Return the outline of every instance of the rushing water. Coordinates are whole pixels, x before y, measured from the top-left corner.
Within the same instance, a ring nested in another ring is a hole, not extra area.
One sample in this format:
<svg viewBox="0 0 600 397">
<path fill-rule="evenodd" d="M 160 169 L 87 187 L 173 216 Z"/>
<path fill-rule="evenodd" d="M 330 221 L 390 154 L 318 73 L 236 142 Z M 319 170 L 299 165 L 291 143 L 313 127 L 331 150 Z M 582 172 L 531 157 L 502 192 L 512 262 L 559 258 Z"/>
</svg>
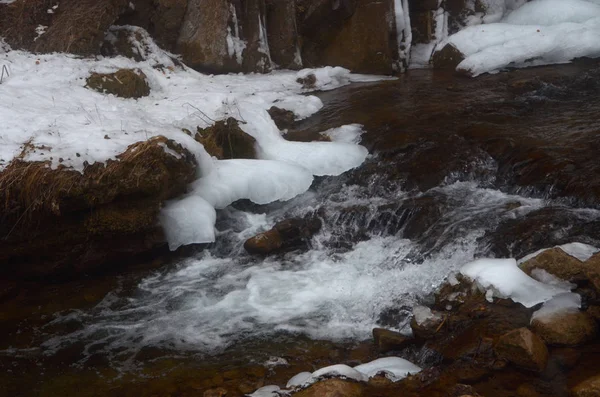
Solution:
<svg viewBox="0 0 600 397">
<path fill-rule="evenodd" d="M 206 249 L 157 270 L 140 272 L 112 284 L 86 305 L 65 303 L 31 312 L 43 314 L 29 325 L 27 316 L 7 331 L 0 356 L 0 365 L 18 373 L 31 373 L 30 363 L 41 373 L 55 371 L 56 357 L 62 357 L 58 365 L 82 368 L 97 365 L 98 356 L 103 358 L 102 365 L 123 370 L 143 368 L 148 362 L 145 353 L 150 348 L 160 352 L 149 357 L 191 355 L 205 361 L 216 360 L 223 351 L 243 358 L 247 354 L 279 355 L 272 341 L 282 341 L 289 346 L 302 339 L 299 335 L 341 342 L 368 339 L 373 326 L 386 326 L 408 332 L 411 306 L 427 300 L 448 275 L 475 257 L 494 256 L 501 252 L 520 256 L 544 247 L 575 240 L 598 245 L 600 210 L 585 207 L 589 197 L 579 193 L 580 185 L 595 189 L 596 179 L 583 179 L 579 173 L 595 174 L 590 150 L 598 144 L 594 131 L 598 131 L 598 95 L 572 101 L 564 90 L 554 91 L 546 86 L 523 96 L 508 96 L 503 76 L 467 81 L 424 71 L 405 77 L 399 82 L 350 87 L 322 95 L 327 107 L 317 116 L 303 123 L 300 128 L 322 130 L 351 122 L 363 123 L 367 132 L 363 139 L 373 154 L 362 167 L 343 176 L 318 179 L 310 191 L 286 203 L 258 206 L 242 203 L 219 213 L 217 242 Z M 245 240 L 289 217 L 318 216 L 324 225 L 305 249 L 264 258 L 248 255 L 242 247 Z M 30 378 L 22 378 L 12 388 L 19 391 Z M 52 300 L 55 295 L 41 293 L 40 300 Z M 524 229 L 517 227 L 530 219 L 536 220 Z M 568 77 L 579 71 L 567 68 L 563 74 Z M 493 237 L 506 229 L 499 241 Z"/>
</svg>

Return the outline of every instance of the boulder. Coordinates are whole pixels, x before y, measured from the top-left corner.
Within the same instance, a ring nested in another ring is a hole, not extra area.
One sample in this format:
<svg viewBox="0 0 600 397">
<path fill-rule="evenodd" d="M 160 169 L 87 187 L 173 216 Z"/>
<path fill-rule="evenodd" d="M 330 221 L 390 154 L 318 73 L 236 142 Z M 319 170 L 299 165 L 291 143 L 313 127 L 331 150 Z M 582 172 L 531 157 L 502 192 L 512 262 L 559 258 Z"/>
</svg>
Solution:
<svg viewBox="0 0 600 397">
<path fill-rule="evenodd" d="M 391 351 L 403 349 L 412 343 L 412 339 L 405 336 L 397 332 L 389 330 L 382 328 L 374 328 L 372 332 L 373 334 L 374 342 L 377 348 L 380 353 L 385 353 Z"/>
<path fill-rule="evenodd" d="M 395 31 L 395 24 L 389 22 L 395 20 L 394 0 L 345 0 L 341 1 L 327 0 L 305 0 L 299 2 L 299 29 L 302 41 L 302 58 L 305 67 L 315 67 L 327 65 L 335 65 L 347 68 L 354 72 L 380 74 L 392 74 L 399 57 L 397 37 Z"/>
<path fill-rule="evenodd" d="M 423 306 L 415 306 L 413 309 L 413 316 L 410 325 L 414 335 L 417 338 L 427 339 L 433 337 L 438 331 L 444 320 L 444 318 L 442 314 L 433 311 L 427 307 Z"/>
<path fill-rule="evenodd" d="M 116 72 L 107 74 L 93 73 L 87 78 L 87 87 L 102 93 L 109 94 L 124 98 L 139 98 L 150 95 L 150 88 L 146 80 L 145 74 L 139 70 L 125 69 L 121 69 Z"/>
<path fill-rule="evenodd" d="M 546 271 L 561 279 L 572 282 L 579 282 L 585 280 L 584 263 L 568 254 L 560 248 L 553 248 L 543 252 L 536 256 L 522 263 L 519 267 L 530 276 L 534 269 L 538 268 Z"/>
<path fill-rule="evenodd" d="M 112 27 L 107 33 L 101 48 L 101 54 L 104 56 L 123 56 L 135 60 L 136 62 L 140 62 L 144 60 L 144 57 L 137 47 L 134 43 L 140 43 L 143 39 L 140 33 L 128 29 L 124 29 L 116 27 Z"/>
<path fill-rule="evenodd" d="M 282 130 L 287 129 L 291 127 L 295 121 L 295 115 L 293 111 L 288 110 L 276 107 L 277 106 L 273 106 L 267 111 L 279 129 Z"/>
<path fill-rule="evenodd" d="M 249 72 L 265 72 L 270 70 L 270 62 L 265 25 L 265 9 L 264 0 L 249 0 L 243 3 L 233 0 L 189 0 L 181 31 L 176 45 L 177 51 L 181 53 L 184 63 L 200 71 L 210 73 Z"/>
<path fill-rule="evenodd" d="M 220 387 L 216 388 L 207 390 L 203 393 L 203 397 L 225 397 L 228 393 L 227 389 Z"/>
<path fill-rule="evenodd" d="M 321 221 L 317 218 L 313 218 L 297 219 L 289 219 L 279 222 L 271 229 L 265 232 L 259 234 L 249 239 L 243 244 L 246 251 L 252 254 L 268 255 L 276 252 L 287 251 L 307 247 L 312 236 L 320 230 L 321 226 Z"/>
<path fill-rule="evenodd" d="M 52 169 L 44 163 L 33 163 L 14 160 L 0 175 L 0 202 L 4 203 L 0 211 L 0 254 L 1 272 L 14 277 L 43 277 L 52 276 L 71 277 L 106 266 L 121 266 L 132 262 L 133 258 L 167 246 L 158 219 L 162 203 L 185 192 L 187 184 L 195 179 L 197 166 L 193 155 L 176 142 L 161 136 L 131 145 L 115 160 L 87 165 L 82 173 L 62 168 Z"/>
<path fill-rule="evenodd" d="M 204 129 L 198 128 L 197 132 L 195 135 L 195 140 L 202 144 L 207 152 L 212 156 L 222 159 L 233 159 L 237 158 L 252 159 L 256 159 L 255 139 L 243 131 L 239 126 L 239 122 L 235 119 L 231 117 L 227 119 L 218 121 L 213 125 Z"/>
<path fill-rule="evenodd" d="M 432 57 L 432 63 L 434 68 L 439 69 L 455 69 L 465 58 L 463 54 L 452 44 L 446 44 L 444 47 L 434 53 Z"/>
<path fill-rule="evenodd" d="M 360 383 L 352 381 L 335 378 L 320 381 L 303 390 L 293 394 L 296 397 L 361 397 L 364 386 Z"/>
<path fill-rule="evenodd" d="M 596 375 L 596 376 L 589 378 L 582 382 L 576 385 L 571 391 L 571 395 L 574 397 L 596 397 L 600 396 L 600 375 Z"/>
<path fill-rule="evenodd" d="M 540 372 L 545 369 L 548 359 L 548 351 L 543 341 L 536 335 L 526 328 L 519 328 L 502 335 L 499 339 L 495 347 L 495 351 L 499 358 L 506 360 L 519 367 L 533 371 Z"/>
<path fill-rule="evenodd" d="M 273 62 L 283 68 L 290 69 L 300 69 L 302 66 L 296 20 L 296 0 L 266 0 L 266 12 L 267 34 L 271 57 Z"/>
<path fill-rule="evenodd" d="M 591 283 L 594 287 L 597 292 L 600 292 L 600 253 L 597 253 L 594 255 L 584 263 L 584 268 L 585 276 L 589 279 Z"/>
<path fill-rule="evenodd" d="M 594 338 L 597 332 L 597 328 L 596 321 L 588 314 L 584 312 L 565 312 L 533 319 L 531 325 L 533 331 L 537 334 L 547 343 L 553 345 L 560 345 L 573 346 L 582 344 L 587 342 Z"/>
</svg>

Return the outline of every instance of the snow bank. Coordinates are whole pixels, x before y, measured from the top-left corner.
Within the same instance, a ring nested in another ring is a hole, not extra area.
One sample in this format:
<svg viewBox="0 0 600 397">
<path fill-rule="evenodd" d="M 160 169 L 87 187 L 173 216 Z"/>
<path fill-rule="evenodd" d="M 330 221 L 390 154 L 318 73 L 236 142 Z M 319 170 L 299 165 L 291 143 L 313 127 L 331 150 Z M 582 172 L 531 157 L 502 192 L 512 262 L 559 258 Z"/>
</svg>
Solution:
<svg viewBox="0 0 600 397">
<path fill-rule="evenodd" d="M 395 382 L 403 379 L 410 374 L 414 374 L 420 372 L 421 368 L 406 360 L 398 357 L 388 357 L 377 359 L 368 363 L 357 366 L 353 368 L 370 378 L 380 373 L 384 373 L 387 378 Z"/>
<path fill-rule="evenodd" d="M 355 75 L 342 68 L 305 69 L 299 72 L 281 71 L 263 75 L 204 75 L 187 68 L 176 66 L 172 55 L 160 49 L 145 31 L 136 27 L 113 27 L 106 36 L 109 41 L 117 30 L 133 31 L 139 39 L 131 43 L 144 60 L 140 63 L 124 57 L 88 59 L 64 54 L 47 54 L 41 55 L 9 50 L 3 56 L 2 62 L 11 70 L 11 76 L 0 85 L 0 97 L 8 99 L 0 103 L 0 120 L 4 121 L 0 135 L 0 171 L 19 154 L 27 161 L 45 161 L 53 168 L 60 166 L 82 171 L 86 165 L 114 159 L 130 145 L 157 135 L 163 135 L 180 143 L 194 154 L 199 165 L 201 176 L 188 197 L 170 202 L 165 206 L 160 218 L 172 249 L 184 244 L 214 242 L 215 208 L 222 208 L 239 199 L 247 199 L 260 204 L 289 199 L 309 189 L 314 175 L 338 175 L 361 164 L 368 154 L 365 148 L 358 145 L 358 127 L 347 127 L 335 142 L 289 142 L 284 140 L 267 111 L 273 105 L 293 111 L 298 119 L 308 117 L 323 107 L 321 99 L 305 94 L 312 89 L 329 90 L 354 82 L 375 81 L 383 78 L 375 76 Z M 199 143 L 183 131 L 208 126 L 229 116 L 238 119 L 244 130 L 257 139 L 260 160 L 219 160 L 211 158 Z M 150 96 L 134 100 L 101 94 L 86 88 L 86 78 L 93 72 L 106 73 L 133 68 L 140 69 L 146 76 L 151 89 Z M 306 88 L 296 80 L 312 74 L 316 79 L 314 87 Z"/>
<path fill-rule="evenodd" d="M 508 14 L 496 23 L 468 27 L 444 40 L 437 48 L 441 49 L 447 44 L 452 44 L 465 55 L 465 59 L 456 68 L 474 76 L 487 72 L 494 72 L 506 67 L 520 67 L 569 62 L 576 57 L 600 57 L 600 5 L 584 0 L 533 0 Z"/>
<path fill-rule="evenodd" d="M 464 265 L 461 269 L 460 273 L 472 280 L 477 287 L 485 293 L 489 301 L 494 297 L 506 299 L 511 299 L 515 302 L 523 304 L 526 307 L 531 307 L 549 300 L 559 294 L 570 291 L 563 287 L 544 284 L 530 277 L 519 268 L 515 259 L 480 259 Z"/>
</svg>

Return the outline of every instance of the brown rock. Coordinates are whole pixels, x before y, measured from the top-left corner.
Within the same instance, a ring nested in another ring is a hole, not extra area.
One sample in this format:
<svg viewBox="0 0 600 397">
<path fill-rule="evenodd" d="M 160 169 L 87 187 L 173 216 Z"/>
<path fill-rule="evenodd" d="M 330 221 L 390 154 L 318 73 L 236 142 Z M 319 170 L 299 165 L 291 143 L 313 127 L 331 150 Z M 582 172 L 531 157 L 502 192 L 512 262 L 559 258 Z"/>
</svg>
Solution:
<svg viewBox="0 0 600 397">
<path fill-rule="evenodd" d="M 302 248 L 306 247 L 311 237 L 321 229 L 321 221 L 317 218 L 297 219 L 290 219 L 279 222 L 270 230 L 259 234 L 249 239 L 243 244 L 246 251 L 252 254 L 268 255 L 277 252 Z"/>
<path fill-rule="evenodd" d="M 230 117 L 226 120 L 217 121 L 214 125 L 203 129 L 199 128 L 195 136 L 195 140 L 202 144 L 207 152 L 212 156 L 222 159 L 233 159 L 237 158 L 252 159 L 256 159 L 255 139 L 243 131 L 239 126 L 239 122 L 235 119 Z"/>
<path fill-rule="evenodd" d="M 520 328 L 509 332 L 500 337 L 495 348 L 496 353 L 499 357 L 525 369 L 539 372 L 543 371 L 546 366 L 548 359 L 548 351 L 544 343 L 541 339 L 526 328 Z"/>
<path fill-rule="evenodd" d="M 15 160 L 0 175 L 0 200 L 4 205 L 0 210 L 0 233 L 4 238 L 0 240 L 0 263 L 5 264 L 0 269 L 14 276 L 71 276 L 109 264 L 116 266 L 129 262 L 137 255 L 165 246 L 165 239 L 158 222 L 161 203 L 182 193 L 196 176 L 196 165 L 193 155 L 174 141 L 161 137 L 132 145 L 122 154 L 104 164 L 98 163 L 86 166 L 83 173 L 59 168 L 53 170 L 44 163 L 31 163 Z M 165 146 L 180 157 L 166 153 Z"/>
<path fill-rule="evenodd" d="M 373 334 L 374 342 L 377 347 L 380 353 L 384 353 L 395 350 L 399 350 L 405 347 L 411 343 L 411 339 L 404 336 L 400 333 L 385 329 L 381 328 L 373 328 Z"/>
<path fill-rule="evenodd" d="M 101 48 L 101 54 L 104 56 L 123 56 L 134 60 L 138 62 L 145 60 L 133 43 L 136 42 L 141 42 L 142 38 L 140 33 L 118 27 L 111 27 L 106 36 Z"/>
<path fill-rule="evenodd" d="M 560 248 L 552 248 L 541 253 L 535 257 L 528 260 L 521 264 L 520 267 L 524 272 L 530 275 L 535 268 L 542 269 L 564 280 L 575 282 L 584 280 L 585 278 L 584 263 L 568 254 Z"/>
<path fill-rule="evenodd" d="M 573 313 L 567 312 L 556 314 L 550 317 L 539 318 L 533 319 L 531 325 L 533 330 L 547 343 L 553 345 L 560 345 L 573 346 L 585 343 L 593 339 L 597 332 L 597 326 L 595 321 L 591 316 L 584 312 L 575 312 Z"/>
<path fill-rule="evenodd" d="M 574 397 L 596 397 L 600 396 L 600 375 L 597 375 L 586 380 L 580 383 L 574 387 L 571 391 L 571 395 Z"/>
<path fill-rule="evenodd" d="M 126 69 L 121 69 L 116 72 L 107 74 L 93 73 L 87 78 L 87 87 L 102 93 L 111 94 L 124 98 L 140 98 L 149 95 L 150 89 L 144 73 L 138 70 Z"/>
<path fill-rule="evenodd" d="M 203 72 L 214 73 L 243 72 L 267 72 L 270 67 L 270 57 L 265 51 L 266 45 L 264 41 L 266 37 L 264 16 L 265 12 L 264 0 L 250 0 L 242 4 L 232 0 L 189 0 L 186 13 L 177 44 L 177 50 L 182 54 L 184 63 Z M 230 47 L 228 40 L 229 31 L 234 42 L 242 40 L 246 42 L 245 48 L 238 46 Z"/>
<path fill-rule="evenodd" d="M 597 253 L 589 259 L 584 263 L 584 269 L 586 277 L 588 278 L 596 290 L 596 291 L 600 292 L 600 253 Z"/>
<path fill-rule="evenodd" d="M 432 57 L 432 63 L 435 69 L 454 69 L 464 60 L 464 56 L 456 47 L 451 44 L 447 44 L 441 49 L 435 52 Z"/>
<path fill-rule="evenodd" d="M 595 306 L 589 306 L 585 313 L 587 313 L 598 322 L 600 322 L 600 306 L 599 306 L 593 305 Z"/>
<path fill-rule="evenodd" d="M 416 306 L 413 310 L 414 315 L 411 321 L 410 325 L 414 335 L 417 338 L 427 339 L 432 337 L 437 333 L 439 328 L 444 320 L 444 316 L 439 313 L 435 312 L 424 306 Z"/>
<path fill-rule="evenodd" d="M 389 23 L 394 20 L 394 0 L 347 0 L 343 1 L 321 0 L 307 0 L 299 3 L 299 8 L 307 10 L 299 15 L 299 27 L 302 37 L 302 57 L 305 66 L 310 67 L 329 65 L 336 65 L 345 67 L 355 72 L 382 74 L 390 74 L 394 71 L 393 66 L 398 60 L 398 47 L 394 25 Z"/>
<path fill-rule="evenodd" d="M 298 69 L 302 67 L 296 21 L 296 4 L 295 0 L 268 0 L 266 4 L 266 14 L 267 30 L 270 52 L 273 62 L 283 68 L 290 69 Z"/>
<path fill-rule="evenodd" d="M 318 382 L 299 392 L 294 394 L 295 397 L 361 397 L 364 386 L 360 383 L 336 378 L 328 379 Z"/>
<path fill-rule="evenodd" d="M 275 106 L 273 106 L 267 111 L 279 129 L 282 130 L 287 129 L 291 127 L 295 121 L 295 115 L 292 111 L 284 109 L 279 108 Z"/>
<path fill-rule="evenodd" d="M 211 389 L 206 391 L 203 393 L 203 397 L 223 397 L 227 396 L 228 391 L 226 389 L 222 388 L 214 388 L 216 389 Z"/>
<path fill-rule="evenodd" d="M 540 397 L 540 394 L 539 394 L 534 386 L 530 384 L 520 384 L 516 391 L 518 397 Z"/>
</svg>

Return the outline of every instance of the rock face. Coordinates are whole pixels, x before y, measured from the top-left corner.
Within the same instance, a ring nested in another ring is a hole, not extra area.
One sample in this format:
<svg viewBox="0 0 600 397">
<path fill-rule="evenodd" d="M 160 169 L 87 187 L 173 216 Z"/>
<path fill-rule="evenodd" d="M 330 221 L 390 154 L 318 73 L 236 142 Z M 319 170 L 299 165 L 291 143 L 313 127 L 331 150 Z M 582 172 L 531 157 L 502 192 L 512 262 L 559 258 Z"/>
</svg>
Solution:
<svg viewBox="0 0 600 397">
<path fill-rule="evenodd" d="M 594 338 L 597 332 L 597 327 L 596 322 L 589 314 L 582 312 L 575 312 L 573 313 L 561 313 L 548 317 L 534 319 L 531 324 L 533 330 L 537 334 L 547 343 L 553 345 L 562 345 L 573 346 L 582 344 L 589 341 Z"/>
<path fill-rule="evenodd" d="M 192 155 L 178 144 L 163 137 L 157 137 L 130 146 L 117 160 L 109 160 L 105 165 L 98 163 L 87 166 L 83 172 L 57 169 L 53 170 L 42 163 L 12 162 L 0 175 L 0 199 L 3 204 L 0 214 L 0 233 L 3 237 L 0 241 L 0 271 L 15 277 L 68 276 L 96 269 L 107 264 L 118 265 L 136 256 L 164 246 L 165 240 L 157 221 L 161 203 L 184 192 L 187 184 L 196 177 L 196 164 Z M 179 157 L 166 153 L 165 147 L 176 153 Z"/>
<path fill-rule="evenodd" d="M 520 265 L 521 269 L 526 273 L 530 275 L 535 268 L 542 269 L 564 280 L 572 282 L 576 282 L 585 280 L 584 263 L 568 254 L 560 248 L 552 248 L 541 253 L 535 257 L 528 260 Z"/>
<path fill-rule="evenodd" d="M 544 343 L 541 339 L 526 328 L 521 328 L 509 332 L 501 336 L 495 348 L 496 353 L 499 357 L 525 369 L 540 372 L 545 369 L 548 359 L 548 351 Z"/>
<path fill-rule="evenodd" d="M 233 118 L 218 121 L 212 126 L 202 129 L 199 128 L 194 138 L 204 146 L 205 150 L 212 156 L 222 159 L 230 159 L 239 158 L 252 159 L 256 158 L 255 139 L 240 129 L 238 121 Z"/>
<path fill-rule="evenodd" d="M 283 68 L 292 69 L 300 69 L 302 65 L 296 20 L 296 0 L 267 0 L 266 5 L 266 17 L 268 41 L 270 50 L 271 57 L 273 62 Z"/>
<path fill-rule="evenodd" d="M 293 395 L 297 397 L 361 397 L 364 386 L 359 383 L 351 381 L 334 378 L 328 379 L 316 383 L 307 388 Z"/>
<path fill-rule="evenodd" d="M 245 250 L 252 254 L 268 255 L 276 252 L 287 251 L 296 249 L 306 247 L 311 237 L 321 229 L 321 221 L 316 218 L 312 219 L 290 219 L 279 222 L 272 229 L 251 238 L 246 241 L 244 245 Z"/>
<path fill-rule="evenodd" d="M 138 70 L 125 69 L 121 69 L 116 72 L 107 74 L 93 73 L 87 78 L 87 87 L 102 93 L 111 94 L 124 98 L 140 98 L 149 95 L 150 89 L 144 73 Z"/>
<path fill-rule="evenodd" d="M 264 17 L 265 13 L 264 0 L 249 0 L 242 3 L 238 0 L 189 0 L 186 13 L 177 44 L 177 50 L 181 53 L 186 64 L 201 71 L 213 73 L 242 72 L 267 72 L 270 68 L 270 63 Z"/>
<path fill-rule="evenodd" d="M 577 385 L 572 389 L 571 394 L 574 397 L 595 397 L 600 396 L 600 375 L 597 375 L 582 382 Z"/>
<path fill-rule="evenodd" d="M 298 17 L 302 44 L 302 58 L 305 66 L 310 67 L 329 65 L 338 65 L 356 72 L 383 74 L 390 74 L 394 71 L 393 65 L 398 62 L 398 45 L 395 33 L 394 2 L 390 0 L 379 1 L 371 0 L 346 0 L 342 1 L 324 0 L 307 0 L 297 2 L 300 10 Z"/>
</svg>

